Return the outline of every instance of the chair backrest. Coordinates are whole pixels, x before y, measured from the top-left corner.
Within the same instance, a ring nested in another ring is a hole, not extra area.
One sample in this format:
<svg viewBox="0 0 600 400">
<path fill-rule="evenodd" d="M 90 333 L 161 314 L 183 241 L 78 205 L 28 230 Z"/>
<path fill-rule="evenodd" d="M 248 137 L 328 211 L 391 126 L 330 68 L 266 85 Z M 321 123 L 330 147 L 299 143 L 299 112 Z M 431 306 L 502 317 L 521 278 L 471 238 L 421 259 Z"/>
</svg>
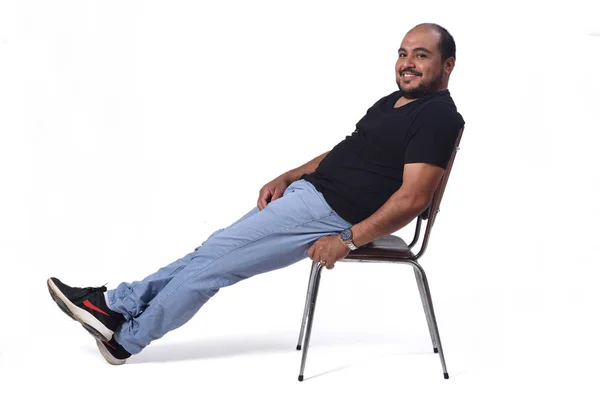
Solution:
<svg viewBox="0 0 600 400">
<path fill-rule="evenodd" d="M 430 206 L 418 217 L 417 224 L 417 231 L 411 246 L 418 240 L 421 222 L 421 220 L 426 220 L 428 221 L 420 251 L 415 257 L 417 259 L 425 252 L 429 239 L 437 214 L 440 210 L 439 208 L 449 178 L 456 154 L 459 149 L 459 146 L 464 128 L 464 125 L 459 131 L 455 144 L 454 149 L 451 155 L 446 169 L 441 179 L 435 192 Z"/>
</svg>

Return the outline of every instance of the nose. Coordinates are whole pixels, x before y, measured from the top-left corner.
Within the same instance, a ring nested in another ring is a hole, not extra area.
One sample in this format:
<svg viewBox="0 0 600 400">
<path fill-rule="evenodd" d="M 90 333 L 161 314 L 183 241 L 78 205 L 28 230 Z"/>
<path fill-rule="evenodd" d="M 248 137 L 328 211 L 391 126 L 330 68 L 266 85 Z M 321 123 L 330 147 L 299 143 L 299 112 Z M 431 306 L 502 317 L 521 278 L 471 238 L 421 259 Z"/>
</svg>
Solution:
<svg viewBox="0 0 600 400">
<path fill-rule="evenodd" d="M 410 68 L 414 69 L 416 66 L 414 60 L 415 62 L 415 57 L 409 54 L 404 57 L 403 62 L 401 66 L 402 68 L 401 67 L 402 70 Z"/>
<path fill-rule="evenodd" d="M 398 72 L 401 72 L 407 69 L 411 69 L 415 71 L 416 67 L 414 60 L 414 57 L 407 55 L 406 57 L 398 59 Z"/>
</svg>

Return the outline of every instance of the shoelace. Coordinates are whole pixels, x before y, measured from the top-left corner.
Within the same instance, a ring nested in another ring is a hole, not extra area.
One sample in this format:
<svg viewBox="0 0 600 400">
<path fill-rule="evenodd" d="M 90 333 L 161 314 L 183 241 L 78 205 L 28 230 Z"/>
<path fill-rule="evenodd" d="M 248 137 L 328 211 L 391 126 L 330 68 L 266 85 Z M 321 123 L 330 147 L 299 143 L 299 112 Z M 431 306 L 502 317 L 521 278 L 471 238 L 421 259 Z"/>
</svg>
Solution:
<svg viewBox="0 0 600 400">
<path fill-rule="evenodd" d="M 82 289 L 90 291 L 91 293 L 98 292 L 102 292 L 102 293 L 107 291 L 107 286 L 106 288 L 107 283 L 106 283 L 100 287 L 88 287 L 82 288 Z"/>
</svg>

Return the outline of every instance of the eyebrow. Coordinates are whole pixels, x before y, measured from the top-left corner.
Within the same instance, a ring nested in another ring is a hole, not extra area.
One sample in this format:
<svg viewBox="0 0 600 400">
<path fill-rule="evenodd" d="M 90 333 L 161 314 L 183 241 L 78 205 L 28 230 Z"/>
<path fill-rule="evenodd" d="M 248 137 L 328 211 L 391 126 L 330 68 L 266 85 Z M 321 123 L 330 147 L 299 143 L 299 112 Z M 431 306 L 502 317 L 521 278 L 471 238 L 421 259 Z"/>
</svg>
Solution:
<svg viewBox="0 0 600 400">
<path fill-rule="evenodd" d="M 414 51 L 421 51 L 431 54 L 433 53 L 427 49 L 423 47 L 417 47 L 419 48 L 415 48 Z M 407 52 L 408 52 L 407 50 L 401 47 L 398 51 L 398 53 L 402 51 Z"/>
</svg>

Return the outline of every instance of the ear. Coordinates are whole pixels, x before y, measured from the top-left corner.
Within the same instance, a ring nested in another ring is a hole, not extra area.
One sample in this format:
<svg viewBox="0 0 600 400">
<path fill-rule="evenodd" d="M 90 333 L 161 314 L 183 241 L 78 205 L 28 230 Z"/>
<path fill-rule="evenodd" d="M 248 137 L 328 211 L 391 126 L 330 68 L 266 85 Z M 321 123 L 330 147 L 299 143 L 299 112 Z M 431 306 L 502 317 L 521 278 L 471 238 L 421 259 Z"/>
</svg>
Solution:
<svg viewBox="0 0 600 400">
<path fill-rule="evenodd" d="M 454 57 L 450 57 L 444 61 L 444 67 L 443 65 L 444 71 L 448 76 L 451 73 L 455 65 L 455 59 Z"/>
</svg>

